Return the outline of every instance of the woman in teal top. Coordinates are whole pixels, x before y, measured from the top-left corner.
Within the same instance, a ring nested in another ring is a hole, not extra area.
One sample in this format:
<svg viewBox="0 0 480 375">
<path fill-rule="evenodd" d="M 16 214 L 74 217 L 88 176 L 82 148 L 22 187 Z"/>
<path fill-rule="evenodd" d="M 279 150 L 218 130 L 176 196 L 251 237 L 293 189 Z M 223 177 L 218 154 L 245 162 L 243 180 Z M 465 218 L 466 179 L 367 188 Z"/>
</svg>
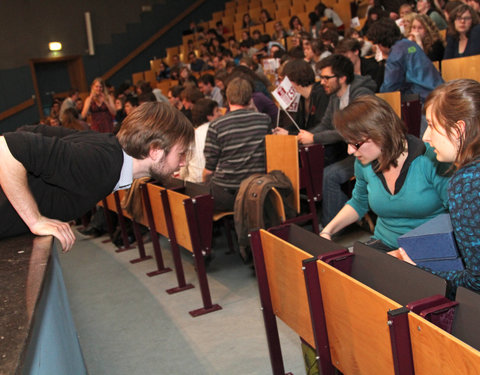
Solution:
<svg viewBox="0 0 480 375">
<path fill-rule="evenodd" d="M 329 238 L 338 231 L 362 218 L 371 209 L 377 216 L 377 221 L 371 245 L 383 250 L 398 249 L 397 238 L 441 213 L 446 213 L 448 177 L 445 173 L 450 165 L 437 162 L 433 150 L 419 139 L 406 133 L 405 125 L 386 102 L 375 96 L 364 96 L 358 98 L 336 114 L 334 121 L 336 128 L 348 143 L 348 152 L 356 157 L 355 168 L 356 184 L 351 198 L 337 215 L 321 232 L 322 237 Z"/>
</svg>

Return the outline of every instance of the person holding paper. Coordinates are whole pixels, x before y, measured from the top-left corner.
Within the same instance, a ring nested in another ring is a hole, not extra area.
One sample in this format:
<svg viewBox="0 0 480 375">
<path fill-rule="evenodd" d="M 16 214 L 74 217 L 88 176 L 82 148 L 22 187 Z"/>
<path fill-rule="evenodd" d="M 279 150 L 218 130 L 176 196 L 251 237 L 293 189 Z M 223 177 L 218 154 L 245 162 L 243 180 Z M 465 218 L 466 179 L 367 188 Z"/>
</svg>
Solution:
<svg viewBox="0 0 480 375">
<path fill-rule="evenodd" d="M 448 280 L 452 293 L 459 285 L 480 292 L 480 141 L 480 84 L 476 80 L 462 79 L 448 82 L 435 89 L 427 98 L 425 104 L 428 127 L 422 139 L 432 146 L 438 161 L 453 163 L 455 171 L 448 185 L 448 204 L 451 221 L 458 249 L 464 263 L 465 269 L 461 271 L 432 272 Z M 396 253 L 397 257 L 414 264 L 402 248 Z"/>
<path fill-rule="evenodd" d="M 355 165 L 356 182 L 352 197 L 334 218 L 325 227 L 319 235 L 329 239 L 336 233 L 360 219 L 371 209 L 378 217 L 373 237 L 367 244 L 385 251 L 398 249 L 397 238 L 440 214 L 446 212 L 448 175 L 446 173 L 449 165 L 440 163 L 436 160 L 433 149 L 414 136 L 406 134 L 405 124 L 385 101 L 375 96 L 371 95 L 357 98 L 345 108 L 335 114 L 335 127 L 348 143 L 348 152 L 356 158 Z"/>
<path fill-rule="evenodd" d="M 301 96 L 297 111 L 290 113 L 294 120 L 286 119 L 279 124 L 285 129 L 277 127 L 273 132 L 277 134 L 297 134 L 300 128 L 307 130 L 313 128 L 316 124 L 320 122 L 323 117 L 328 104 L 329 99 L 324 90 L 320 82 L 315 82 L 315 73 L 309 63 L 302 59 L 292 59 L 286 63 L 283 69 L 283 75 L 289 79 L 295 92 L 299 93 Z"/>
</svg>

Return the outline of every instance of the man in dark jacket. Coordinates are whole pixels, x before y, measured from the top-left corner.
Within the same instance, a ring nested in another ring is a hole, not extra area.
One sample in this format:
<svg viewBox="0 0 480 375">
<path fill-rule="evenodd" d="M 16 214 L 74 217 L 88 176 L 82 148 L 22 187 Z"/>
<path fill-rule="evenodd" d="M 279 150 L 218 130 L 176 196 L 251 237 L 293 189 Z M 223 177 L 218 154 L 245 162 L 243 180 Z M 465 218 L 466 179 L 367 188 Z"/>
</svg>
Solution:
<svg viewBox="0 0 480 375">
<path fill-rule="evenodd" d="M 329 165 L 346 157 L 346 145 L 338 132 L 334 129 L 333 118 L 335 112 L 346 107 L 352 100 L 359 96 L 374 94 L 376 86 L 375 82 L 369 77 L 358 76 L 353 74 L 353 64 L 349 59 L 341 55 L 332 55 L 318 62 L 317 69 L 320 73 L 321 83 L 326 94 L 330 95 L 328 106 L 320 122 L 308 131 L 302 130 L 298 133 L 299 140 L 302 144 L 319 143 L 325 145 L 325 165 Z"/>
<path fill-rule="evenodd" d="M 363 95 L 374 95 L 376 84 L 369 76 L 354 75 L 353 63 L 346 57 L 342 55 L 332 55 L 318 62 L 317 68 L 320 72 L 321 82 L 326 93 L 330 95 L 328 107 L 322 121 L 313 128 L 310 132 L 302 130 L 299 134 L 300 143 L 322 143 L 325 147 L 325 164 L 323 188 L 322 215 L 322 220 L 324 224 L 329 222 L 343 206 L 347 199 L 347 197 L 340 187 L 354 175 L 354 157 L 346 155 L 346 145 L 338 132 L 334 128 L 333 119 L 335 112 L 346 107 L 352 101 L 356 98 Z"/>
<path fill-rule="evenodd" d="M 328 104 L 329 99 L 320 82 L 315 83 L 315 73 L 309 63 L 302 59 L 293 59 L 286 64 L 283 70 L 283 74 L 291 81 L 294 88 L 301 96 L 298 111 L 289 113 L 293 118 L 300 129 L 309 130 L 319 123 L 323 117 Z M 286 129 L 289 134 L 297 134 L 298 130 L 289 118 L 284 118 L 280 125 Z M 282 133 L 281 129 L 276 129 L 276 133 Z"/>
</svg>

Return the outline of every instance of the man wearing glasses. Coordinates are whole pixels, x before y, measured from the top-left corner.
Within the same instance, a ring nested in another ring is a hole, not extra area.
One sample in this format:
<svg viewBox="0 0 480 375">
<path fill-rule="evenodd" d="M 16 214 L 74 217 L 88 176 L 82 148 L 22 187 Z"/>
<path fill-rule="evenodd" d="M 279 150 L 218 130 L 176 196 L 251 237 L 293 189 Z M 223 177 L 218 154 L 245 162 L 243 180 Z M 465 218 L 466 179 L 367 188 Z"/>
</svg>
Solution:
<svg viewBox="0 0 480 375">
<path fill-rule="evenodd" d="M 298 135 L 299 140 L 302 144 L 319 143 L 325 145 L 325 166 L 346 158 L 346 146 L 342 138 L 334 128 L 333 123 L 333 119 L 335 112 L 346 107 L 352 100 L 359 96 L 366 95 L 373 95 L 376 88 L 376 83 L 368 76 L 364 76 L 354 75 L 354 70 L 352 62 L 346 57 L 342 55 L 332 55 L 320 61 L 317 65 L 317 70 L 320 74 L 320 81 L 326 94 L 329 95 L 329 102 L 325 114 L 320 122 L 308 131 L 302 129 Z"/>
<path fill-rule="evenodd" d="M 323 184 L 322 219 L 324 225 L 332 219 L 344 205 L 348 198 L 340 186 L 348 181 L 354 174 L 354 157 L 346 155 L 346 145 L 338 132 L 334 129 L 333 120 L 335 112 L 347 107 L 351 101 L 360 96 L 367 95 L 374 95 L 376 87 L 375 81 L 368 76 L 354 75 L 353 63 L 346 57 L 342 55 L 331 55 L 317 63 L 317 69 L 320 73 L 321 83 L 326 94 L 330 95 L 329 103 L 325 114 L 321 122 L 310 131 L 301 130 L 298 136 L 300 142 L 304 144 L 313 143 L 322 143 L 325 147 L 325 166 Z"/>
</svg>

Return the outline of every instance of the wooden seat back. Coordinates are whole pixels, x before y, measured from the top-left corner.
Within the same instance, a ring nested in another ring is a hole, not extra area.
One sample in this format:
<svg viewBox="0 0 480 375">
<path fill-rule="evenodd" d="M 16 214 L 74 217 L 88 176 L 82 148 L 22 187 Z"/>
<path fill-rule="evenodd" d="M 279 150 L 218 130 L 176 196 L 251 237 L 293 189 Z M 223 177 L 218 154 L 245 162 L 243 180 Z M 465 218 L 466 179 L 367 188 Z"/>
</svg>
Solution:
<svg viewBox="0 0 480 375">
<path fill-rule="evenodd" d="M 388 103 L 390 105 L 400 119 L 402 117 L 401 108 L 401 95 L 400 91 L 393 91 L 395 92 L 378 93 L 374 94 L 378 97 L 382 99 Z"/>
<path fill-rule="evenodd" d="M 456 79 L 460 79 L 465 78 L 473 79 L 480 82 L 480 71 L 478 67 L 480 66 L 480 55 L 476 55 L 472 56 L 464 57 L 442 60 L 441 70 L 442 76 L 445 81 L 450 81 Z"/>
<path fill-rule="evenodd" d="M 462 341 L 419 316 L 413 313 L 409 313 L 408 318 L 411 344 L 415 374 L 419 375 L 434 374 L 477 374 L 480 367 L 480 352 Z M 478 314 L 475 323 L 478 326 Z"/>
<path fill-rule="evenodd" d="M 310 254 L 296 247 L 274 235 L 261 229 L 260 235 L 272 305 L 276 316 L 289 326 L 293 330 L 308 343 L 314 348 L 315 345 L 309 313 L 309 309 L 304 277 L 302 270 L 302 260 L 312 258 Z"/>
<path fill-rule="evenodd" d="M 146 186 L 147 191 L 154 223 L 155 231 L 165 237 L 169 238 L 168 230 L 165 216 L 163 203 L 161 197 L 161 191 L 166 189 L 162 187 L 148 182 L 145 186 Z"/>
<path fill-rule="evenodd" d="M 266 157 L 267 173 L 276 170 L 282 171 L 290 180 L 292 184 L 294 192 L 291 203 L 298 213 L 300 212 L 300 172 L 298 158 L 298 142 L 296 136 L 284 135 L 267 135 L 265 139 L 266 145 Z"/>
<path fill-rule="evenodd" d="M 184 205 L 184 200 L 189 199 L 190 197 L 172 190 L 167 190 L 169 204 L 174 228 L 175 232 L 176 240 L 178 244 L 191 252 L 193 252 L 192 242 L 189 231 L 187 218 Z"/>
<path fill-rule="evenodd" d="M 387 312 L 402 307 L 397 302 L 393 301 L 351 277 L 321 261 L 317 261 L 317 265 L 323 303 L 332 363 L 344 374 L 395 374 L 394 365 L 391 346 Z"/>
</svg>

